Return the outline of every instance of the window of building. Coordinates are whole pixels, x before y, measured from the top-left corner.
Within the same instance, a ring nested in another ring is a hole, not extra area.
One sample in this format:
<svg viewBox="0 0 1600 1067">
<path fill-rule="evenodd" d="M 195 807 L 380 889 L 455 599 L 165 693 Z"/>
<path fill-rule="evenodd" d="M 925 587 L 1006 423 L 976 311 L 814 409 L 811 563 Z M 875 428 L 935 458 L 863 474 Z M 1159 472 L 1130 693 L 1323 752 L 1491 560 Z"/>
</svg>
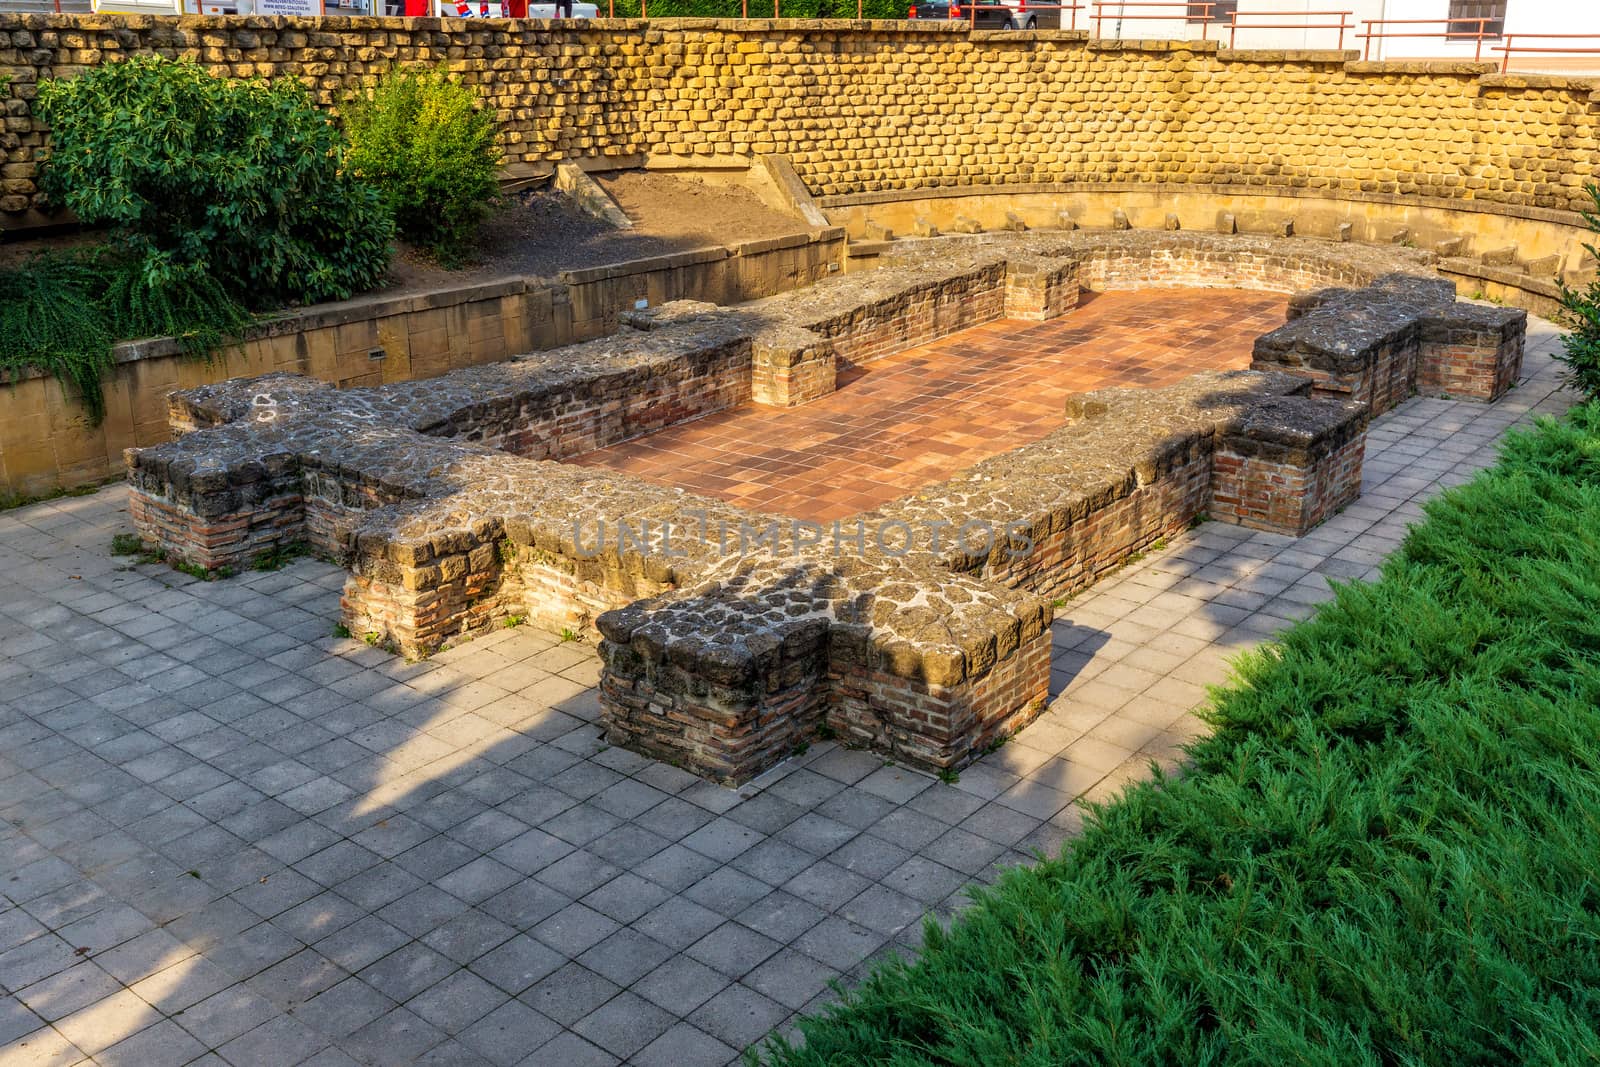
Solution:
<svg viewBox="0 0 1600 1067">
<path fill-rule="evenodd" d="M 1508 0 L 1450 0 L 1448 16 L 1447 34 L 1477 38 L 1481 24 L 1483 36 L 1498 37 L 1503 34 Z"/>
<path fill-rule="evenodd" d="M 1187 19 L 1188 23 L 1229 22 L 1238 6 L 1238 0 L 1210 0 L 1209 4 L 1195 0 L 1187 0 Z"/>
</svg>

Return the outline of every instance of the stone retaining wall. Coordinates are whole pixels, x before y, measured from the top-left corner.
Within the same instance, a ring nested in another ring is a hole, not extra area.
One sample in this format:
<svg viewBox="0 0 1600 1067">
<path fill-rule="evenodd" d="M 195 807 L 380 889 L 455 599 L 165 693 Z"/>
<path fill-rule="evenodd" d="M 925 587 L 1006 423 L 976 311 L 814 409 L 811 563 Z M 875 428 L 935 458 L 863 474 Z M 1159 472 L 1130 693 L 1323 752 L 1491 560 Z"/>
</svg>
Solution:
<svg viewBox="0 0 1600 1067">
<path fill-rule="evenodd" d="M 141 50 L 193 56 L 222 74 L 301 78 L 330 106 L 396 63 L 449 63 L 496 113 L 508 162 L 524 170 L 547 170 L 564 159 L 788 155 L 801 179 L 819 196 L 934 187 L 1074 181 L 1275 186 L 1339 194 L 1394 194 L 1573 211 L 1584 203 L 1575 179 L 1593 175 L 1600 125 L 1592 79 L 1493 73 L 1493 63 L 1358 63 L 1352 51 L 1227 51 L 1214 42 L 1106 41 L 1069 31 L 1006 34 L 939 22 L 875 23 L 684 19 L 563 23 L 463 19 L 74 16 L 0 15 L 0 71 L 11 79 L 0 212 L 32 207 L 42 131 L 30 115 L 36 83 Z"/>
</svg>

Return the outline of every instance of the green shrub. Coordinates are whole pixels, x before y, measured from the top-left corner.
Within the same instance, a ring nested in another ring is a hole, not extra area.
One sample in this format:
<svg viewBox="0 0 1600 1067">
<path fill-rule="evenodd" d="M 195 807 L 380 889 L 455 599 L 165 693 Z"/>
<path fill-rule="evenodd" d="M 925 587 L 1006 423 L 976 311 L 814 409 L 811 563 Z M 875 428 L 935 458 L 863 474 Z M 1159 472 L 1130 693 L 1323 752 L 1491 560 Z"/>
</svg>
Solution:
<svg viewBox="0 0 1600 1067">
<path fill-rule="evenodd" d="M 1562 340 L 1564 353 L 1556 357 L 1570 368 L 1565 382 L 1592 399 L 1600 398 L 1600 275 L 1596 275 L 1583 290 L 1575 290 L 1561 280 L 1562 319 L 1571 331 Z M 1582 214 L 1590 230 L 1600 235 L 1600 185 L 1590 184 L 1585 187 L 1594 208 Z M 1600 260 L 1600 254 L 1595 245 L 1584 245 L 1590 256 Z"/>
<path fill-rule="evenodd" d="M 352 171 L 379 189 L 392 213 L 400 235 L 433 253 L 450 266 L 466 258 L 478 227 L 496 195 L 500 153 L 495 144 L 494 116 L 479 108 L 473 90 L 442 71 L 396 70 L 387 75 L 369 97 L 354 97 L 347 106 L 346 127 L 351 144 L 348 161 Z"/>
<path fill-rule="evenodd" d="M 45 194 L 89 224 L 114 226 L 116 239 L 143 273 L 142 293 L 175 292 L 210 280 L 255 308 L 346 298 L 379 282 L 387 267 L 392 227 L 375 193 L 342 171 L 344 147 L 338 130 L 297 81 L 241 81 L 216 78 L 192 61 L 139 56 L 91 69 L 75 77 L 46 81 L 39 87 L 36 112 L 51 128 L 51 153 L 40 179 Z"/>
<path fill-rule="evenodd" d="M 1407 1065 L 1591 1064 L 1600 1060 L 1600 889 L 1595 858 L 1600 799 L 1600 404 L 1512 437 L 1498 467 L 1435 501 L 1376 583 L 1344 584 L 1316 616 L 1244 662 L 1236 685 L 1216 699 L 1214 736 L 1195 745 L 1188 774 L 1139 785 L 1102 810 L 1059 858 L 1008 871 L 945 931 L 931 925 L 918 961 L 885 965 L 840 1004 L 800 1023 L 804 1047 L 769 1046 L 767 1061 L 789 1067 L 880 1064 L 1045 1067 L 1118 1064 Z"/>
</svg>

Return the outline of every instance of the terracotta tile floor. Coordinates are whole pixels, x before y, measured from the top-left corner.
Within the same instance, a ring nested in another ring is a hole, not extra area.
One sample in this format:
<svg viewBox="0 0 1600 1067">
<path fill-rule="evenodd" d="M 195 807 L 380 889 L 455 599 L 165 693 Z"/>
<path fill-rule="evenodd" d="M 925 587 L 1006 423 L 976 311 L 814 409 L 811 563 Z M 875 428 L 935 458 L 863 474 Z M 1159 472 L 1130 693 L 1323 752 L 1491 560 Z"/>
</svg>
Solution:
<svg viewBox="0 0 1600 1067">
<path fill-rule="evenodd" d="M 838 392 L 806 406 L 786 410 L 750 404 L 575 458 L 571 462 L 620 470 L 763 511 L 823 522 L 859 513 L 968 468 L 980 460 L 1042 437 L 1061 423 L 1064 399 L 1071 393 L 1109 386 L 1159 387 L 1201 370 L 1248 367 L 1254 338 L 1284 322 L 1285 298 L 1280 294 L 1218 289 L 1183 289 L 1085 294 L 1080 308 L 1050 323 L 1001 320 L 839 374 Z"/>
</svg>

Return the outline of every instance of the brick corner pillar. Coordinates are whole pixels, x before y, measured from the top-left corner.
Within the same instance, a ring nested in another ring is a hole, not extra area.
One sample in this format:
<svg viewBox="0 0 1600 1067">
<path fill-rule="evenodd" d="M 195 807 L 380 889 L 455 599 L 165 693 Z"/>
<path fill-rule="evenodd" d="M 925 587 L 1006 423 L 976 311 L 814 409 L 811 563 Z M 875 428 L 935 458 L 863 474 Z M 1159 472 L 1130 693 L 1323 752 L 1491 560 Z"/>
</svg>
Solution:
<svg viewBox="0 0 1600 1067">
<path fill-rule="evenodd" d="M 1051 634 L 1046 616 L 1037 613 L 1033 620 L 1011 618 L 969 648 L 926 646 L 905 639 L 879 644 L 863 633 L 836 633 L 830 670 L 831 698 L 826 722 L 845 743 L 881 752 L 898 762 L 932 773 L 957 770 L 1036 719 L 1048 704 Z"/>
<path fill-rule="evenodd" d="M 1007 259 L 1005 282 L 1005 316 L 1013 319 L 1044 321 L 1059 317 L 1077 306 L 1080 298 L 1080 289 L 1077 260 L 1028 256 L 1012 256 Z"/>
<path fill-rule="evenodd" d="M 341 600 L 341 617 L 352 634 L 370 635 L 412 659 L 430 655 L 449 640 L 481 633 L 522 609 L 522 585 L 498 520 L 482 519 L 467 527 L 408 539 L 358 530 L 351 536 L 355 546 Z"/>
<path fill-rule="evenodd" d="M 194 436 L 174 442 L 125 452 L 130 487 L 129 512 L 135 529 L 146 544 L 156 546 L 169 562 L 186 564 L 209 572 L 242 568 L 260 557 L 304 539 L 305 510 L 298 464 L 292 454 L 232 456 L 229 462 L 208 463 L 182 446 Z"/>
<path fill-rule="evenodd" d="M 1299 537 L 1359 496 L 1368 412 L 1364 404 L 1318 398 L 1290 396 L 1274 398 L 1251 408 L 1237 423 L 1221 430 L 1214 459 L 1210 514 L 1218 520 Z"/>
<path fill-rule="evenodd" d="M 1433 312 L 1422 317 L 1417 387 L 1423 394 L 1493 402 L 1511 388 L 1521 370 L 1528 314 L 1520 309 L 1460 303 Z"/>
<path fill-rule="evenodd" d="M 836 387 L 837 354 L 832 342 L 808 330 L 796 327 L 782 326 L 762 331 L 752 342 L 752 371 L 751 392 L 754 402 L 782 407 L 803 405 L 833 392 Z"/>
<path fill-rule="evenodd" d="M 829 623 L 820 617 L 788 625 L 727 626 L 717 600 L 721 591 L 714 586 L 696 590 L 697 596 L 664 596 L 600 614 L 601 714 L 608 742 L 673 764 L 711 781 L 740 785 L 789 755 L 799 743 L 815 734 L 825 708 Z"/>
</svg>

